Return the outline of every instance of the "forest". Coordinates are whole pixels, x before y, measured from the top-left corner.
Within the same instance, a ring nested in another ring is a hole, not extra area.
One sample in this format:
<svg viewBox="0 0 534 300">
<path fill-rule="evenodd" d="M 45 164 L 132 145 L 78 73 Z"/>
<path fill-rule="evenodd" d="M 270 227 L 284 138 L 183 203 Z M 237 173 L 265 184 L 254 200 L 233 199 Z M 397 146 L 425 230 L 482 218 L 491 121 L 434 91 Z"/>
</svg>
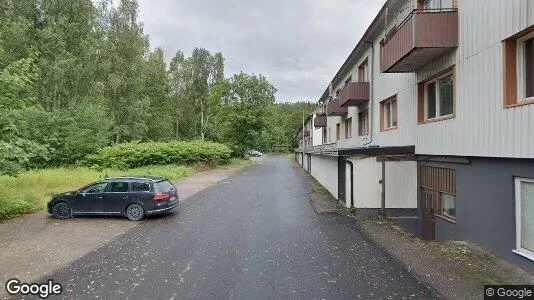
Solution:
<svg viewBox="0 0 534 300">
<path fill-rule="evenodd" d="M 316 106 L 307 101 L 280 103 L 275 101 L 276 88 L 263 75 L 240 73 L 226 76 L 224 53 L 212 53 L 200 46 L 185 54 L 179 48 L 167 63 L 163 49 L 150 44 L 150 37 L 144 33 L 137 2 L 133 0 L 112 1 L 70 0 L 5 0 L 0 2 L 0 174 L 15 175 L 25 170 L 74 165 L 80 164 L 103 148 L 124 143 L 143 142 L 208 141 L 227 145 L 235 156 L 242 156 L 251 148 L 263 151 L 290 151 L 296 146 L 295 138 L 303 116 L 307 116 Z"/>
</svg>

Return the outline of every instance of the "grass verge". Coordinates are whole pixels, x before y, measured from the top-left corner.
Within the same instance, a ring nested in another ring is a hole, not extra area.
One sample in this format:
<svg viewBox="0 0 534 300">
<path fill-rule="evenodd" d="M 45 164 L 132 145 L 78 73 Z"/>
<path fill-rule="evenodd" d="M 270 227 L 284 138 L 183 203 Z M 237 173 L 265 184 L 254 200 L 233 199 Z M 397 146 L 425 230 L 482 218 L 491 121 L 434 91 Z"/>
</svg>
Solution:
<svg viewBox="0 0 534 300">
<path fill-rule="evenodd" d="M 171 165 L 149 166 L 136 168 L 125 170 L 115 170 L 111 169 L 97 170 L 84 167 L 61 168 L 45 169 L 30 171 L 21 174 L 17 177 L 0 176 L 0 222 L 17 216 L 42 210 L 46 208 L 46 204 L 52 195 L 67 191 L 74 190 L 92 182 L 108 177 L 134 175 L 156 175 L 163 176 L 171 180 L 174 180 L 189 176 L 200 170 L 205 170 L 218 166 L 200 164 L 182 166 L 178 165 Z M 250 161 L 242 159 L 231 159 L 228 165 L 243 165 L 250 164 Z"/>
</svg>

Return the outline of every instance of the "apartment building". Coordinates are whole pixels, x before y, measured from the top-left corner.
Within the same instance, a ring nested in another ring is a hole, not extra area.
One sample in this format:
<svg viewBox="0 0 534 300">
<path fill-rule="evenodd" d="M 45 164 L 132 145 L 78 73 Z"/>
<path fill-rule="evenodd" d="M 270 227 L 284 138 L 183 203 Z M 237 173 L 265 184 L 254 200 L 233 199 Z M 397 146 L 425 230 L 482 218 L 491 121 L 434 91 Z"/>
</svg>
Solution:
<svg viewBox="0 0 534 300">
<path fill-rule="evenodd" d="M 426 239 L 451 240 L 467 240 L 478 244 L 511 261 L 531 267 L 534 259 L 534 0 L 388 0 L 321 96 L 318 104 L 326 114 L 319 125 L 323 133 L 322 146 L 301 147 L 296 151 L 307 157 L 307 170 L 343 204 L 361 214 L 383 213 L 408 230 Z"/>
</svg>

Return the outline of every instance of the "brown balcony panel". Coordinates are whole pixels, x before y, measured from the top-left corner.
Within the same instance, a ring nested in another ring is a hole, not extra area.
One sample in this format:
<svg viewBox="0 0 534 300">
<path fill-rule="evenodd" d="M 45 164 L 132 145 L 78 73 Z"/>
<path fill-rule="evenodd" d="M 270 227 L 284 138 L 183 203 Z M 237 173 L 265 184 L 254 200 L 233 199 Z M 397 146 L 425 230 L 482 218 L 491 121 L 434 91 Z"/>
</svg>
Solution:
<svg viewBox="0 0 534 300">
<path fill-rule="evenodd" d="M 353 106 L 357 106 L 365 102 L 369 101 L 369 82 L 351 82 L 345 86 L 339 94 L 340 104 L 341 107 Z"/>
<path fill-rule="evenodd" d="M 314 125 L 316 128 L 325 127 L 327 126 L 327 118 L 326 114 L 317 114 L 314 120 Z"/>
<path fill-rule="evenodd" d="M 458 15 L 457 11 L 452 9 L 447 11 L 433 11 L 415 10 L 406 20 L 400 28 L 396 31 L 387 39 L 381 43 L 380 56 L 380 68 L 383 73 L 399 73 L 414 72 L 450 50 L 458 46 Z"/>
<path fill-rule="evenodd" d="M 347 114 L 349 112 L 348 111 L 347 107 L 342 107 L 341 108 L 339 98 L 338 100 L 337 98 L 330 101 L 327 106 L 327 115 L 330 116 L 343 116 Z"/>
</svg>

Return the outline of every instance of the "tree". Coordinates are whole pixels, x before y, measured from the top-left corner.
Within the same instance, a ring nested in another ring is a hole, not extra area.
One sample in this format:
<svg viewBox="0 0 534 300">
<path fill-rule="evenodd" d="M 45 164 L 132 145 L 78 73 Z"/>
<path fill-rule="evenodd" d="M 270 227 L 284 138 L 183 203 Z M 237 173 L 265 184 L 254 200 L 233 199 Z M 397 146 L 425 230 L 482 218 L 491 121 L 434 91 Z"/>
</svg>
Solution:
<svg viewBox="0 0 534 300">
<path fill-rule="evenodd" d="M 224 139 L 232 144 L 237 154 L 244 155 L 247 149 L 258 148 L 263 144 L 262 138 L 269 125 L 269 115 L 268 110 L 270 106 L 274 104 L 276 89 L 273 85 L 269 83 L 265 77 L 261 75 L 248 75 L 241 72 L 233 76 L 230 80 L 230 89 L 227 103 L 221 111 L 221 120 L 223 120 Z"/>
</svg>

